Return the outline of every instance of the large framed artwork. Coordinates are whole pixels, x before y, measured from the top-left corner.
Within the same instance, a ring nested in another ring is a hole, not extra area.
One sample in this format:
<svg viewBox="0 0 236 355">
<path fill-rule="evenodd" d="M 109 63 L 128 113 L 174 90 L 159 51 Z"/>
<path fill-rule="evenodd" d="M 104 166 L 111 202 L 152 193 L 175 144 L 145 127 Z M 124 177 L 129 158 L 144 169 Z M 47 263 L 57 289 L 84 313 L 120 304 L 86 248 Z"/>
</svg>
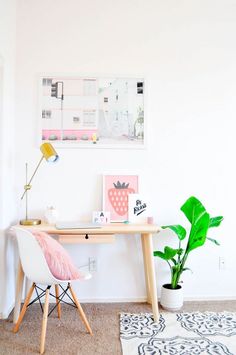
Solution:
<svg viewBox="0 0 236 355">
<path fill-rule="evenodd" d="M 121 148 L 144 148 L 145 138 L 144 93 L 145 87 L 143 78 L 94 77 L 66 76 L 61 75 L 55 76 L 45 75 L 40 78 L 40 107 L 41 139 L 44 141 L 53 141 L 57 146 L 76 147 L 104 148 L 108 147 Z"/>
<path fill-rule="evenodd" d="M 110 216 L 111 222 L 121 222 L 128 221 L 128 209 L 129 211 L 128 203 L 128 199 L 130 194 L 134 194 L 138 193 L 138 175 L 103 175 L 103 211 L 110 211 Z"/>
</svg>

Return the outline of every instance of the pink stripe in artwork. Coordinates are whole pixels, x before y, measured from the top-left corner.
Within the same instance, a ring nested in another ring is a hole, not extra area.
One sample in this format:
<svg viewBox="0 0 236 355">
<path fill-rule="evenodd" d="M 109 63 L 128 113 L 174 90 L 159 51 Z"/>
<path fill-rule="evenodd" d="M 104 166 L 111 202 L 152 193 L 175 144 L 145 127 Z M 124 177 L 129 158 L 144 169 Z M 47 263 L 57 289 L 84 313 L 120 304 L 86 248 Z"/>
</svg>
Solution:
<svg viewBox="0 0 236 355">
<path fill-rule="evenodd" d="M 67 140 L 80 140 L 78 139 L 87 140 L 91 140 L 94 133 L 98 133 L 96 129 L 92 130 L 62 130 L 64 131 L 53 129 L 55 130 L 42 130 L 42 134 L 43 140 L 62 140 L 60 139 Z M 62 133 L 62 138 L 61 136 Z"/>
</svg>

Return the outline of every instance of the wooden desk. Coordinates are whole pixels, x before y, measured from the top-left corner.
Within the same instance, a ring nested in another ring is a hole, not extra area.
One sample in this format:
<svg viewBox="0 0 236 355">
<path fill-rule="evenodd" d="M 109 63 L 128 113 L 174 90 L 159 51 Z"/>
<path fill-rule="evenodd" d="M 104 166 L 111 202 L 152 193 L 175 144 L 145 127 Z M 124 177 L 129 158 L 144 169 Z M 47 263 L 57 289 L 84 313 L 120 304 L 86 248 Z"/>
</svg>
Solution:
<svg viewBox="0 0 236 355">
<path fill-rule="evenodd" d="M 120 234 L 123 235 L 129 235 L 140 234 L 141 236 L 144 265 L 144 267 L 147 295 L 147 302 L 151 304 L 155 321 L 158 321 L 159 317 L 156 281 L 154 265 L 152 235 L 159 232 L 162 229 L 156 225 L 146 224 L 138 225 L 140 224 L 133 224 L 113 223 L 111 224 L 105 225 L 100 228 L 92 229 L 71 229 L 59 230 L 54 227 L 56 226 L 43 224 L 36 226 L 16 226 L 28 229 L 37 229 L 46 232 L 51 235 L 57 236 L 57 239 L 62 243 L 101 243 L 112 242 L 114 239 L 114 235 Z M 16 295 L 13 322 L 16 323 L 19 315 L 22 296 L 22 289 L 24 277 L 24 274 L 20 260 L 19 262 L 17 276 Z"/>
</svg>

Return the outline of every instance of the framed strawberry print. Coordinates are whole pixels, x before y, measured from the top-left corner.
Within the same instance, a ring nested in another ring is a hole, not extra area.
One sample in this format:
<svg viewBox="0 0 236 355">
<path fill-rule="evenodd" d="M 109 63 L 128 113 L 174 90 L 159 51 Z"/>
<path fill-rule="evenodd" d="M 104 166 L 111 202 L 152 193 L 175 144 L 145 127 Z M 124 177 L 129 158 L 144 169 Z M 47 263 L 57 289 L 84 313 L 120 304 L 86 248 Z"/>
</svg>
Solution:
<svg viewBox="0 0 236 355">
<path fill-rule="evenodd" d="M 138 175 L 103 175 L 103 211 L 110 211 L 111 222 L 123 222 L 128 220 L 128 198 L 129 194 L 138 193 Z"/>
</svg>

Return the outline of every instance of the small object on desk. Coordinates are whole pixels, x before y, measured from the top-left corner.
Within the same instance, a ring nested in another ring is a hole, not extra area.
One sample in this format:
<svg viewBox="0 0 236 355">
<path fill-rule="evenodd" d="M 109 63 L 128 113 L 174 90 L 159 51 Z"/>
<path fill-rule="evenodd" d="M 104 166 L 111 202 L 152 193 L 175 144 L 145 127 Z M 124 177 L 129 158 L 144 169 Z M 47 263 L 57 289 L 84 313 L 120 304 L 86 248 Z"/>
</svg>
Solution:
<svg viewBox="0 0 236 355">
<path fill-rule="evenodd" d="M 94 211 L 93 214 L 93 219 L 92 217 L 93 223 L 98 224 L 105 224 L 110 223 L 110 212 L 102 211 Z"/>
<path fill-rule="evenodd" d="M 128 199 L 128 203 L 129 211 L 128 215 L 129 217 L 129 221 L 135 223 L 145 223 L 147 220 L 149 204 L 146 201 L 141 194 L 133 193 L 134 194 L 129 194 Z"/>
<path fill-rule="evenodd" d="M 57 161 L 59 157 L 52 145 L 49 143 L 43 143 L 40 147 L 40 149 L 42 154 L 41 158 L 32 175 L 30 179 L 28 181 L 28 165 L 26 162 L 26 183 L 24 187 L 24 191 L 21 197 L 21 201 L 25 196 L 26 205 L 25 206 L 25 219 L 20 220 L 20 225 L 30 226 L 42 224 L 40 219 L 29 219 L 28 216 L 28 193 L 32 186 L 31 184 L 34 177 L 40 165 L 44 158 L 48 162 L 55 162 Z"/>
<path fill-rule="evenodd" d="M 58 219 L 58 213 L 56 209 L 52 206 L 48 207 L 47 207 L 44 214 L 46 221 L 49 224 L 55 224 Z"/>
<path fill-rule="evenodd" d="M 59 229 L 63 230 L 64 229 L 89 229 L 100 228 L 102 227 L 98 224 L 92 223 L 83 223 L 76 221 L 58 221 L 55 225 L 56 228 Z"/>
<path fill-rule="evenodd" d="M 148 216 L 150 217 L 147 217 L 147 223 L 149 224 L 153 224 L 154 222 L 154 220 L 152 216 Z"/>
</svg>

